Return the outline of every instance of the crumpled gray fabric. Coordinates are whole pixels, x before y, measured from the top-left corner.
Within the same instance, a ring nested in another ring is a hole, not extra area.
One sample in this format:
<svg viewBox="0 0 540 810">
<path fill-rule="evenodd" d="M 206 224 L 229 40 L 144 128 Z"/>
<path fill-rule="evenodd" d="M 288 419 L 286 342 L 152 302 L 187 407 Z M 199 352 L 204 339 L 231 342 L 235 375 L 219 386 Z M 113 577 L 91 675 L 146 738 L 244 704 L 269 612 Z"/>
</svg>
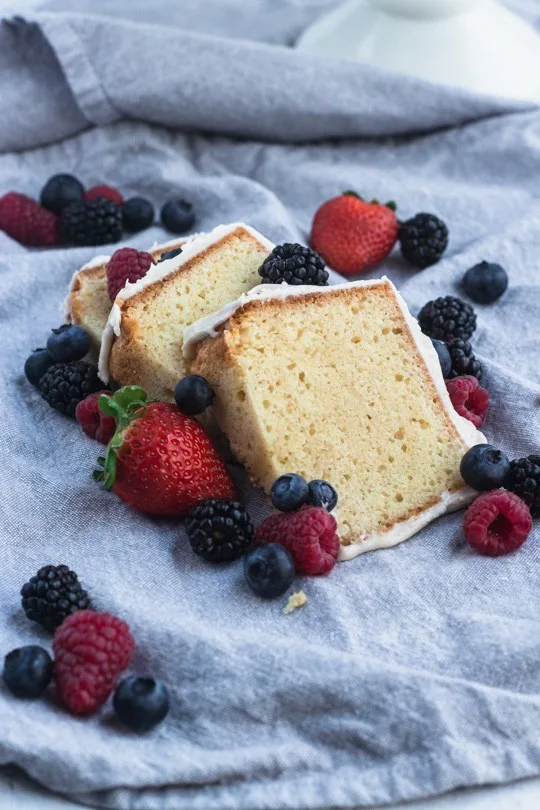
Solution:
<svg viewBox="0 0 540 810">
<path fill-rule="evenodd" d="M 173 697 L 170 718 L 150 735 L 138 736 L 117 726 L 108 707 L 92 719 L 72 719 L 53 699 L 26 704 L 1 691 L 0 764 L 15 763 L 46 786 L 94 806 L 151 810 L 364 807 L 540 774 L 540 556 L 538 528 L 517 554 L 491 560 L 470 552 L 463 538 L 461 514 L 445 517 L 399 547 L 366 554 L 338 566 L 329 577 L 297 580 L 310 599 L 306 607 L 285 618 L 281 601 L 265 603 L 247 591 L 240 563 L 214 568 L 192 555 L 180 524 L 138 515 L 89 479 L 100 446 L 82 435 L 77 425 L 49 409 L 22 376 L 24 359 L 62 319 L 60 308 L 72 272 L 100 249 L 27 250 L 0 233 L 1 417 L 0 512 L 2 553 L 0 651 L 51 640 L 23 618 L 18 588 L 43 564 L 66 562 L 78 572 L 99 607 L 127 619 L 138 642 L 133 671 L 163 677 Z M 88 185 L 105 181 L 160 202 L 179 194 L 194 201 L 200 230 L 228 221 L 245 220 L 275 240 L 307 239 L 313 211 L 325 199 L 350 186 L 379 199 L 397 199 L 401 217 L 432 210 L 448 221 L 452 241 L 443 263 L 416 273 L 396 253 L 379 269 L 397 282 L 414 313 L 433 296 L 457 293 L 463 271 L 482 258 L 501 262 L 510 274 L 510 288 L 497 306 L 479 307 L 474 346 L 485 367 L 492 408 L 484 432 L 514 458 L 539 449 L 540 163 L 540 111 L 531 105 L 471 96 L 337 60 L 312 58 L 282 47 L 331 2 L 279 0 L 204 2 L 210 13 L 197 15 L 198 1 L 164 4 L 162 17 L 150 2 L 136 11 L 144 23 L 132 22 L 128 4 L 110 0 L 102 9 L 109 19 L 85 15 L 94 4 L 80 2 L 81 15 L 59 13 L 60 1 L 26 20 L 9 18 L 0 26 L 0 193 L 14 189 L 35 195 L 52 172 L 73 171 Z M 232 469 L 256 523 L 268 512 L 263 497 Z M 156 227 L 127 241 L 141 248 L 168 237 Z M 535 2 L 515 3 L 531 21 L 538 16 Z"/>
</svg>

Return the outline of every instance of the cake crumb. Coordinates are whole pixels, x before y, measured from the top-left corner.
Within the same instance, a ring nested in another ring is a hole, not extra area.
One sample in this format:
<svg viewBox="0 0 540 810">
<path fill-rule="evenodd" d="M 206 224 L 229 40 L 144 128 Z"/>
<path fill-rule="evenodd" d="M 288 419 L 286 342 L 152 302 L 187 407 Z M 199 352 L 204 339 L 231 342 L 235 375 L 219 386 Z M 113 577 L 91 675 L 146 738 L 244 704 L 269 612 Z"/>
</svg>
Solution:
<svg viewBox="0 0 540 810">
<path fill-rule="evenodd" d="M 283 609 L 283 614 L 287 615 L 291 613 L 295 610 L 305 605 L 307 601 L 307 596 L 302 590 L 291 595 L 288 600 L 287 603 Z"/>
</svg>

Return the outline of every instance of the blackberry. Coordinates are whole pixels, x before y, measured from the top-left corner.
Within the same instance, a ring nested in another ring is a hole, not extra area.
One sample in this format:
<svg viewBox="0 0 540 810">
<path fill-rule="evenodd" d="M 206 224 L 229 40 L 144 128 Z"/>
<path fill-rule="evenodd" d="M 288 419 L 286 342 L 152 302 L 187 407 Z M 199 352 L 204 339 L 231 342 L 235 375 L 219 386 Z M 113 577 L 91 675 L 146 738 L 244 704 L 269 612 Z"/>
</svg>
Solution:
<svg viewBox="0 0 540 810">
<path fill-rule="evenodd" d="M 91 604 L 87 593 L 82 587 L 76 574 L 65 565 L 54 566 L 50 565 L 41 568 L 21 589 L 22 606 L 28 619 L 37 623 L 52 633 L 64 620 L 67 616 L 79 610 L 91 609 Z"/>
<path fill-rule="evenodd" d="M 471 305 L 454 296 L 446 296 L 427 302 L 420 311 L 418 319 L 422 331 L 431 338 L 442 340 L 448 343 L 455 339 L 468 340 L 476 330 L 476 315 Z"/>
<path fill-rule="evenodd" d="M 528 505 L 533 517 L 540 517 L 540 455 L 530 455 L 526 457 L 510 461 L 510 471 L 505 486 L 521 498 Z"/>
<path fill-rule="evenodd" d="M 242 505 L 238 501 L 207 499 L 191 509 L 186 522 L 186 529 L 193 551 L 198 555 L 211 562 L 220 562 L 238 559 L 251 545 L 254 537 L 254 530 L 250 518 Z"/>
<path fill-rule="evenodd" d="M 470 342 L 462 340 L 455 340 L 448 344 L 447 343 L 452 365 L 448 379 L 452 379 L 459 376 L 466 375 L 470 375 L 475 377 L 480 381 L 483 371 L 481 364 L 474 356 Z"/>
<path fill-rule="evenodd" d="M 448 229 L 444 222 L 434 215 L 426 213 L 420 213 L 400 225 L 398 236 L 403 257 L 410 263 L 419 269 L 423 269 L 432 265 L 439 261 L 448 246 Z"/>
<path fill-rule="evenodd" d="M 263 283 L 278 284 L 285 282 L 292 285 L 304 285 L 327 286 L 329 275 L 325 267 L 323 259 L 313 250 L 299 244 L 285 243 L 276 246 L 260 267 L 258 273 L 263 278 Z"/>
<path fill-rule="evenodd" d="M 103 197 L 89 202 L 79 201 L 71 203 L 61 211 L 61 235 L 64 242 L 70 244 L 88 246 L 105 244 L 117 242 L 122 237 L 122 212 L 119 206 Z"/>
<path fill-rule="evenodd" d="M 74 361 L 67 363 L 56 363 L 49 368 L 39 380 L 39 388 L 41 395 L 48 403 L 52 407 L 70 417 L 75 417 L 75 410 L 78 403 L 85 399 L 88 395 L 103 389 L 103 385 L 98 376 L 96 367 L 83 361 Z"/>
</svg>

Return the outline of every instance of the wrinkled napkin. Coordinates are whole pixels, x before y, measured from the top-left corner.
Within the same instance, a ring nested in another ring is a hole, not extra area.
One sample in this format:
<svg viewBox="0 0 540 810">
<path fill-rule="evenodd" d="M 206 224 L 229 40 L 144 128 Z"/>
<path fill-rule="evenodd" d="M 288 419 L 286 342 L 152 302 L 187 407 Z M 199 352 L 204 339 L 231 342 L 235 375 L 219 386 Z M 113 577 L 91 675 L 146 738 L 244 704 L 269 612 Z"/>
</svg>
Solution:
<svg viewBox="0 0 540 810">
<path fill-rule="evenodd" d="M 19 604 L 19 587 L 44 563 L 66 563 L 78 572 L 98 607 L 126 618 L 138 642 L 132 671 L 162 678 L 172 694 L 170 717 L 150 735 L 137 735 L 117 725 L 109 707 L 90 719 L 73 719 L 51 699 L 26 704 L 1 691 L 0 764 L 15 763 L 40 782 L 83 803 L 110 808 L 197 810 L 366 807 L 540 773 L 540 535 L 538 528 L 518 553 L 492 560 L 473 553 L 464 542 L 461 514 L 444 517 L 399 547 L 369 553 L 336 567 L 329 577 L 297 580 L 310 599 L 304 608 L 284 617 L 281 601 L 266 603 L 247 590 L 239 563 L 214 568 L 193 555 L 179 523 L 138 515 L 89 479 L 99 448 L 76 424 L 48 408 L 22 376 L 24 359 L 62 319 L 60 307 L 73 271 L 102 249 L 27 250 L 0 233 L 1 413 L 0 514 L 2 560 L 0 629 L 1 653 L 26 643 L 51 644 L 47 636 L 25 619 Z M 496 306 L 480 306 L 474 343 L 492 399 L 485 434 L 513 458 L 539 450 L 540 110 L 531 104 L 470 95 L 341 60 L 308 56 L 287 47 L 307 24 L 335 4 L 326 0 L 204 0 L 133 3 L 114 1 L 82 2 L 50 2 L 23 18 L 8 15 L 0 25 L 0 194 L 12 188 L 35 196 L 51 173 L 71 170 L 89 186 L 103 181 L 160 203 L 178 195 L 194 201 L 198 230 L 243 219 L 275 241 L 307 240 L 313 212 L 323 200 L 349 187 L 381 199 L 396 199 L 403 219 L 421 210 L 434 211 L 448 223 L 452 240 L 442 263 L 417 273 L 395 254 L 371 275 L 389 274 L 415 313 L 430 297 L 457 293 L 464 270 L 481 259 L 501 262 L 510 274 L 510 289 Z M 263 498 L 232 468 L 255 522 L 269 512 Z M 158 226 L 125 242 L 143 248 L 169 237 Z M 512 4 L 535 23 L 538 6 L 532 1 Z"/>
</svg>

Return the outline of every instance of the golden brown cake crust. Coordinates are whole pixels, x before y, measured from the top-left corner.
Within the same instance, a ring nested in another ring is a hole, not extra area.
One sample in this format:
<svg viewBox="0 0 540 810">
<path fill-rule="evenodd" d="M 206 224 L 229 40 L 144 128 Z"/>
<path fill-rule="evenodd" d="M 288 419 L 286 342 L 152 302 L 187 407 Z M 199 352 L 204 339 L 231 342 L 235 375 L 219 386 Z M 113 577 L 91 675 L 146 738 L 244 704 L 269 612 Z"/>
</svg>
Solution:
<svg viewBox="0 0 540 810">
<path fill-rule="evenodd" d="M 146 351 L 141 340 L 140 317 L 141 311 L 151 307 L 156 300 L 169 290 L 174 291 L 180 277 L 189 284 L 190 276 L 196 273 L 201 261 L 208 259 L 218 260 L 228 246 L 233 247 L 241 237 L 242 244 L 266 255 L 267 250 L 250 232 L 240 225 L 236 229 L 202 251 L 165 277 L 147 286 L 131 297 L 120 303 L 121 311 L 121 326 L 120 335 L 114 338 L 109 357 L 109 372 L 112 378 L 121 385 L 134 384 L 143 385 L 151 397 L 168 400 L 174 399 L 174 385 L 187 371 L 181 350 L 181 334 L 177 336 L 178 354 L 174 377 L 170 369 L 159 365 L 157 359 Z M 257 283 L 255 276 L 251 284 Z"/>
</svg>

